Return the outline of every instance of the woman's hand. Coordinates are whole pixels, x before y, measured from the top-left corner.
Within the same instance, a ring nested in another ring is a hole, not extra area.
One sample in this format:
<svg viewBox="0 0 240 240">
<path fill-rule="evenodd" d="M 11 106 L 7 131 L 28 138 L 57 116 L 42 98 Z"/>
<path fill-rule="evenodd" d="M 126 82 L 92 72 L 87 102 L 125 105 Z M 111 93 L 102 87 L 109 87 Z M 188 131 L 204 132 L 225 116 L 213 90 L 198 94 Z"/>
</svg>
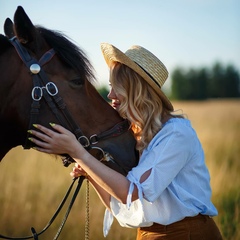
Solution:
<svg viewBox="0 0 240 240">
<path fill-rule="evenodd" d="M 49 129 L 43 126 L 38 124 L 34 124 L 33 126 L 39 130 L 41 131 L 29 130 L 28 132 L 37 138 L 32 137 L 28 139 L 37 145 L 35 149 L 42 152 L 53 154 L 68 154 L 72 157 L 75 157 L 76 151 L 81 152 L 81 151 L 85 151 L 81 144 L 78 142 L 74 134 L 69 131 L 63 127 L 59 125 L 51 123 L 51 126 L 55 131 Z"/>
<path fill-rule="evenodd" d="M 73 178 L 83 176 L 87 177 L 88 176 L 87 174 L 81 167 L 78 163 L 75 163 L 75 166 L 73 168 L 71 173 L 70 174 Z"/>
</svg>

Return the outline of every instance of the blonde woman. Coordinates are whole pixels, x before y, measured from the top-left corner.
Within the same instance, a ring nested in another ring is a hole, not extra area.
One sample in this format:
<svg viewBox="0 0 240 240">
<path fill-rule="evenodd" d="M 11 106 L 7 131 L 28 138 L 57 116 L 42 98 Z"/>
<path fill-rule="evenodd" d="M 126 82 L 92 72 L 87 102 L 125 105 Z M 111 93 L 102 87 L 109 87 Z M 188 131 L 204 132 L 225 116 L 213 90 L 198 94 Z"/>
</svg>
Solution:
<svg viewBox="0 0 240 240">
<path fill-rule="evenodd" d="M 106 236 L 110 228 L 113 216 L 117 219 L 121 226 L 137 228 L 137 240 L 175 239 L 180 240 L 214 240 L 223 239 L 212 217 L 217 215 L 217 211 L 211 200 L 210 176 L 204 160 L 204 154 L 198 138 L 190 122 L 181 115 L 173 114 L 174 108 L 161 89 L 168 76 L 168 71 L 162 62 L 153 54 L 141 46 L 133 46 L 124 53 L 112 45 L 103 42 L 101 46 L 103 55 L 110 70 L 110 83 L 111 89 L 108 96 L 112 101 L 113 107 L 118 110 L 121 116 L 129 120 L 137 141 L 137 148 L 140 153 L 139 164 L 129 172 L 126 177 L 104 165 L 87 152 L 79 143 L 73 134 L 59 125 L 52 124 L 54 131 L 47 129 L 40 125 L 34 125 L 42 132 L 31 130 L 33 136 L 32 140 L 37 146 L 37 150 L 48 153 L 60 154 L 67 153 L 75 159 L 76 165 L 71 173 L 71 176 L 87 175 L 89 180 L 96 190 L 107 209 L 104 218 L 104 235 Z"/>
</svg>

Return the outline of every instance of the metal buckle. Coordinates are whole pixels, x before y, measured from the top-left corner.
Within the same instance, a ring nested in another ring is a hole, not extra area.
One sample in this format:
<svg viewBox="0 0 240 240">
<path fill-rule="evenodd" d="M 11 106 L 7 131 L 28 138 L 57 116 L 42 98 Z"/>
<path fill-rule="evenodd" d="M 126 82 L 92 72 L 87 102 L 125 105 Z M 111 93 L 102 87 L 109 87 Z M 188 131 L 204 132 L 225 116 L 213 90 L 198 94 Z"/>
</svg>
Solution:
<svg viewBox="0 0 240 240">
<path fill-rule="evenodd" d="M 91 144 L 97 144 L 98 142 L 98 138 L 97 134 L 93 134 L 95 135 L 90 136 L 90 139 L 89 137 Z"/>
<path fill-rule="evenodd" d="M 88 150 L 89 152 L 89 153 L 101 162 L 102 161 L 105 159 L 105 153 L 102 148 L 98 147 L 92 147 Z"/>
<path fill-rule="evenodd" d="M 90 146 L 90 142 L 88 138 L 85 136 L 81 136 L 77 139 L 80 144 L 85 148 L 89 147 Z"/>
<path fill-rule="evenodd" d="M 56 85 L 52 82 L 48 82 L 45 86 L 42 87 L 36 86 L 32 89 L 32 94 L 31 92 L 32 98 L 32 99 L 36 101 L 40 101 L 43 95 L 43 89 L 46 89 L 47 93 L 51 96 L 54 96 L 58 94 L 58 89 Z"/>
<path fill-rule="evenodd" d="M 45 88 L 48 93 L 50 96 L 54 96 L 58 94 L 58 89 L 56 85 L 54 84 L 56 83 L 50 82 L 49 82 L 45 85 L 46 86 L 41 88 Z"/>
<path fill-rule="evenodd" d="M 40 101 L 43 95 L 42 88 L 38 86 L 37 86 L 33 88 L 32 91 L 31 96 L 32 94 L 32 99 L 35 101 Z"/>
</svg>

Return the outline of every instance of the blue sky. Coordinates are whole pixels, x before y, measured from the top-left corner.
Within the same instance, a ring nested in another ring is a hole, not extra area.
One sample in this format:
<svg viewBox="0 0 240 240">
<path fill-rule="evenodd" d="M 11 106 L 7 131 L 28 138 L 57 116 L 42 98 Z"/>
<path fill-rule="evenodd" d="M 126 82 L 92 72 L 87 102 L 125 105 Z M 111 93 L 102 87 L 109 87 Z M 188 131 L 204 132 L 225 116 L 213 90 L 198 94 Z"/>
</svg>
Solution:
<svg viewBox="0 0 240 240">
<path fill-rule="evenodd" d="M 70 0 L 66 1 L 56 0 L 37 0 L 33 1 L 25 0 L 0 0 L 0 19 L 1 33 L 3 33 L 3 24 L 7 16 L 13 19 L 14 13 L 18 5 L 22 6 L 34 24 L 39 24 L 50 29 L 59 30 L 67 35 L 79 46 L 86 52 L 96 71 L 96 76 L 100 84 L 108 84 L 108 69 L 105 63 L 100 50 L 100 42 L 106 42 L 111 43 L 124 52 L 132 45 L 140 45 L 152 51 L 167 66 L 171 77 L 171 72 L 175 67 L 180 66 L 185 68 L 192 67 L 200 67 L 204 66 L 209 67 L 217 61 L 227 64 L 232 64 L 240 71 L 240 0 L 127 0 L 116 1 L 104 0 L 90 0 L 86 1 L 78 0 Z"/>
</svg>

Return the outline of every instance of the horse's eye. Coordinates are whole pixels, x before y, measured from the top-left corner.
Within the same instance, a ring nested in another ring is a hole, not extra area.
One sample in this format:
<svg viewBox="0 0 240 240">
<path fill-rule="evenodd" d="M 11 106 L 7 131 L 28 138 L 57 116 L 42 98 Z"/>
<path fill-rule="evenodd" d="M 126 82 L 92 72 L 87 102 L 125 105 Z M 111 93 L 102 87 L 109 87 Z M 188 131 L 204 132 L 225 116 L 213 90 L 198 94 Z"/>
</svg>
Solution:
<svg viewBox="0 0 240 240">
<path fill-rule="evenodd" d="M 75 87 L 79 87 L 83 85 L 84 84 L 84 80 L 82 78 L 78 77 L 79 78 L 75 78 L 71 80 L 69 81 L 71 82 L 69 82 L 71 86 L 77 88 Z"/>
</svg>

